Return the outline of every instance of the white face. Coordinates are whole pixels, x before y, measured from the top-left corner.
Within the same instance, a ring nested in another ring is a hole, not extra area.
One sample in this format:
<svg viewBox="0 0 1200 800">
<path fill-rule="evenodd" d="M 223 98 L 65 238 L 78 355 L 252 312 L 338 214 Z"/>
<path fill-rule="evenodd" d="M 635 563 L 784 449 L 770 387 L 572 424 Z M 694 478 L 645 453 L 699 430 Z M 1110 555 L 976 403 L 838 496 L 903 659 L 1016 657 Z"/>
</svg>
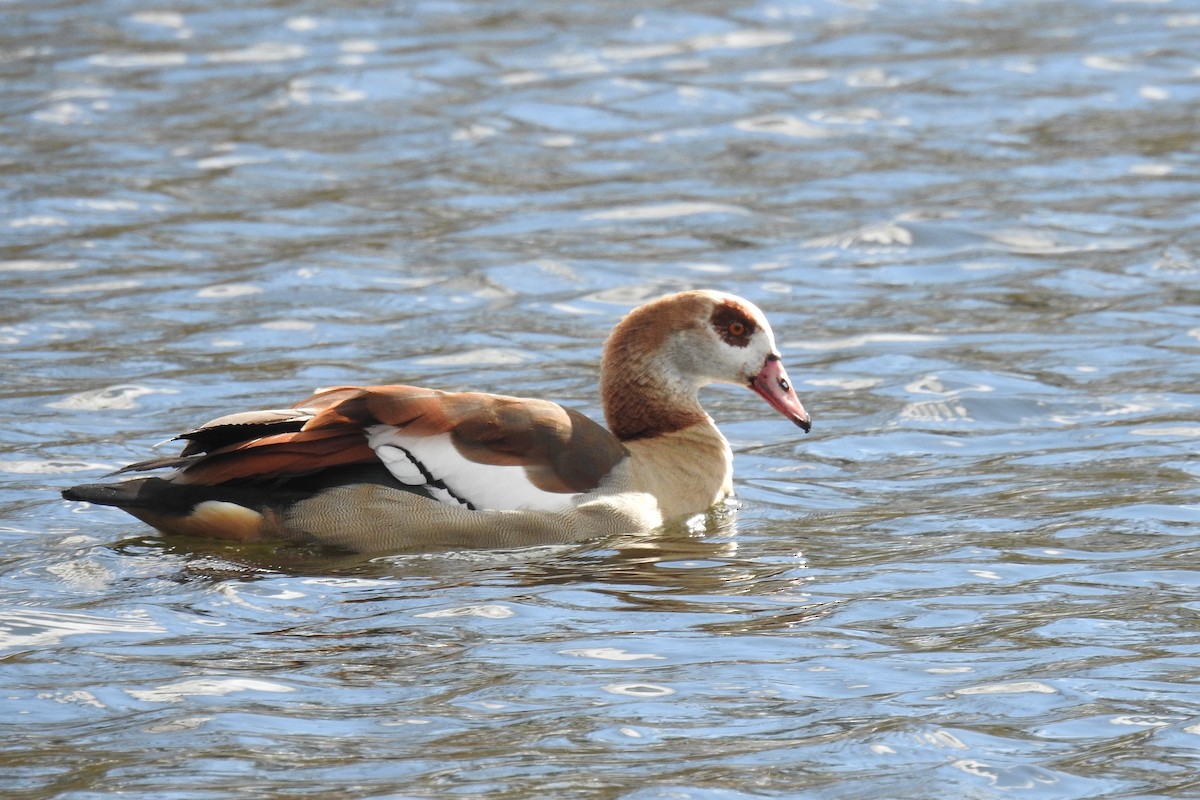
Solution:
<svg viewBox="0 0 1200 800">
<path fill-rule="evenodd" d="M 696 387 L 715 382 L 747 386 L 762 369 L 771 355 L 778 357 L 772 330 L 761 310 L 746 300 L 722 293 L 708 293 L 713 302 L 712 314 L 700 327 L 679 331 L 666 346 L 670 357 L 681 373 L 694 377 Z"/>
<path fill-rule="evenodd" d="M 772 331 L 764 322 L 764 327 L 758 329 L 750 338 L 749 345 L 737 349 L 720 340 L 719 352 L 726 356 L 722 364 L 726 377 L 716 379 L 720 381 L 745 386 L 761 371 L 769 356 L 773 354 L 778 355 Z"/>
<path fill-rule="evenodd" d="M 762 312 L 747 301 L 728 296 L 714 298 L 716 304 L 708 325 L 709 349 L 713 356 L 710 375 L 712 381 L 732 383 L 746 386 L 758 394 L 770 405 L 806 432 L 811 429 L 811 419 L 794 391 L 775 345 L 773 334 Z"/>
</svg>

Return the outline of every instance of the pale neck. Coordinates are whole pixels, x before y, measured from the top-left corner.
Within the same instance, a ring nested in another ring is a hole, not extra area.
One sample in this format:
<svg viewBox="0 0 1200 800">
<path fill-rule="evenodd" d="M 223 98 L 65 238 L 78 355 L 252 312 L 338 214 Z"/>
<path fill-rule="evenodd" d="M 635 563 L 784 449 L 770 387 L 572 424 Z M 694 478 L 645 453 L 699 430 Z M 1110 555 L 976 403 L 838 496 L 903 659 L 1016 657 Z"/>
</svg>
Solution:
<svg viewBox="0 0 1200 800">
<path fill-rule="evenodd" d="M 665 520 L 703 512 L 732 493 L 732 455 L 729 444 L 706 415 L 701 422 L 676 431 L 625 442 L 631 457 L 631 471 L 636 489 L 654 495 Z"/>
</svg>

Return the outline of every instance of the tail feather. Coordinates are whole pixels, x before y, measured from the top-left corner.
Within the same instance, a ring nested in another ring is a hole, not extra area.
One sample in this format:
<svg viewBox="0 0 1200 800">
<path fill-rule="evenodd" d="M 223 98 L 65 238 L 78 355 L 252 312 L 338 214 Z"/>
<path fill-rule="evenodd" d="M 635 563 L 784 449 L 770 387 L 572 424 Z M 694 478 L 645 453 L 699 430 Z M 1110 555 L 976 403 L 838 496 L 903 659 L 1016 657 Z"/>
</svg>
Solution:
<svg viewBox="0 0 1200 800">
<path fill-rule="evenodd" d="M 88 502 L 93 504 L 119 507 L 133 505 L 136 501 L 136 493 L 131 491 L 131 485 L 134 481 L 109 484 L 82 484 L 64 489 L 61 493 L 64 499 L 74 501 Z"/>
<path fill-rule="evenodd" d="M 62 490 L 64 499 L 127 509 L 144 508 L 165 513 L 186 514 L 198 504 L 211 500 L 234 503 L 258 510 L 268 507 L 284 507 L 329 489 L 355 483 L 373 483 L 423 494 L 422 487 L 411 487 L 401 483 L 381 464 L 351 466 L 351 467 L 287 479 L 255 483 L 197 484 L 159 478 L 138 478 L 111 483 L 97 483 L 81 484 Z"/>
<path fill-rule="evenodd" d="M 271 517 L 261 503 L 257 505 L 245 491 L 232 488 L 188 485 L 156 478 L 143 478 L 112 484 L 84 484 L 64 490 L 62 494 L 65 499 L 117 507 L 165 533 L 243 541 L 261 538 Z"/>
<path fill-rule="evenodd" d="M 83 484 L 63 490 L 62 495 L 65 499 L 116 507 L 131 513 L 140 510 L 175 516 L 186 516 L 202 503 L 212 501 L 233 503 L 257 510 L 264 505 L 264 492 L 235 487 L 220 487 L 183 484 L 157 478 L 143 478 L 108 484 Z"/>
</svg>

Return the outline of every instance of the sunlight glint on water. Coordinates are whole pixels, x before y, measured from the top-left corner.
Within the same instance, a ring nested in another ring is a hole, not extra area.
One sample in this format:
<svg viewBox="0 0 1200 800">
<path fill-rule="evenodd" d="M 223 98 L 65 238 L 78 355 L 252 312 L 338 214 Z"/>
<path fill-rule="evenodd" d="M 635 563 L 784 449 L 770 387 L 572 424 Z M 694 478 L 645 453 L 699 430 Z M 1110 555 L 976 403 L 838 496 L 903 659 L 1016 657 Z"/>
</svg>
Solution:
<svg viewBox="0 0 1200 800">
<path fill-rule="evenodd" d="M 76 3 L 10 5 L 1 31 L 0 410 L 0 640 L 5 791 L 14 797 L 189 796 L 732 798 L 1196 797 L 1200 737 L 1196 573 L 1200 241 L 1194 120 L 1200 115 L 1200 16 L 1186 2 L 960 3 L 421 3 L 399 6 Z M 152 455 L 156 442 L 227 411 L 288 404 L 321 385 L 393 382 L 543 396 L 600 416 L 594 382 L 602 339 L 625 310 L 663 292 L 704 285 L 740 293 L 767 309 L 815 429 L 806 438 L 738 389 L 713 389 L 705 400 L 735 449 L 740 510 L 656 535 L 529 551 L 375 559 L 162 539 L 118 512 L 59 501 L 58 489 Z"/>
</svg>

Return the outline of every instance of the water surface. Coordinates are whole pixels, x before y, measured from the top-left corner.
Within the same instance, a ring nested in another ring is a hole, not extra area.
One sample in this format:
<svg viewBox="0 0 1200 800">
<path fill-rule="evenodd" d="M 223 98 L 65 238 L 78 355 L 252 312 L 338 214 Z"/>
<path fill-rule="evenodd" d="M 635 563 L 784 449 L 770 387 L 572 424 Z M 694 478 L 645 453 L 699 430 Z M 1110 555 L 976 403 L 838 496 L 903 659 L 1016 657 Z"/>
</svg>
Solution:
<svg viewBox="0 0 1200 800">
<path fill-rule="evenodd" d="M 484 2 L 238 4 L 216 0 L 161 4 L 10 2 L 0 16 L 0 475 L 1 775 L 10 798 L 188 797 L 962 798 L 1200 797 L 1200 604 L 1197 600 L 1200 279 L 1200 8 L 1189 2 L 516 3 Z M 614 322 L 640 300 L 691 286 L 733 290 L 766 308 L 815 429 L 806 438 L 746 391 L 713 388 L 705 399 L 735 448 L 740 509 L 695 528 L 537 551 L 361 560 L 294 551 L 163 540 L 119 512 L 59 501 L 58 490 L 151 454 L 155 442 L 226 411 L 283 405 L 324 384 L 400 382 L 546 396 L 596 415 L 598 348 Z"/>
</svg>

